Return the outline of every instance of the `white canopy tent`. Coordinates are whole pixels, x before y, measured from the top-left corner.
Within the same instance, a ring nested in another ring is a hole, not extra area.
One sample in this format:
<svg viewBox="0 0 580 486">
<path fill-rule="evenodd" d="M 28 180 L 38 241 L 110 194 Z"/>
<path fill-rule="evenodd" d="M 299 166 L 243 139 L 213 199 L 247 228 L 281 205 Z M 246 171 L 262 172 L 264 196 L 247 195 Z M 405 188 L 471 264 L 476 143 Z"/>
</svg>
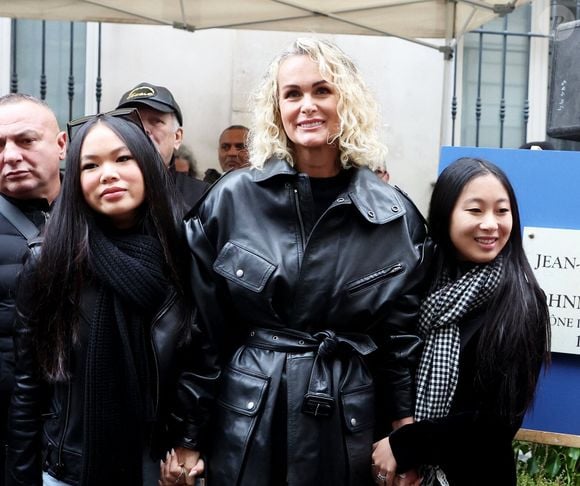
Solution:
<svg viewBox="0 0 580 486">
<path fill-rule="evenodd" d="M 515 7 L 530 0 L 289 0 L 1 0 L 0 5 L 0 16 L 17 18 L 112 22 L 167 25 L 192 31 L 219 28 L 236 28 L 243 29 L 390 36 L 401 38 L 449 53 L 453 40 L 499 15 L 511 12 Z M 445 46 L 435 45 L 420 39 L 432 39 L 436 38 L 446 39 Z"/>
</svg>

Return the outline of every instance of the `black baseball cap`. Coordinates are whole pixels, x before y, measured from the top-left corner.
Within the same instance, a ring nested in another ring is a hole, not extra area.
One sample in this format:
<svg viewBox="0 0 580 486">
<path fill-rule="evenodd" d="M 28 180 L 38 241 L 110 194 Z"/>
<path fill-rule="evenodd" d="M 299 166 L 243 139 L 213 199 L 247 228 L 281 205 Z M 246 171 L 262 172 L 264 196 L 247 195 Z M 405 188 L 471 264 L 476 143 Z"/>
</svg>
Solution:
<svg viewBox="0 0 580 486">
<path fill-rule="evenodd" d="M 121 98 L 117 108 L 130 107 L 139 107 L 139 105 L 145 105 L 162 112 L 169 113 L 173 112 L 176 116 L 180 126 L 184 125 L 181 111 L 171 92 L 166 88 L 161 86 L 157 86 L 144 82 L 142 82 L 126 93 Z"/>
</svg>

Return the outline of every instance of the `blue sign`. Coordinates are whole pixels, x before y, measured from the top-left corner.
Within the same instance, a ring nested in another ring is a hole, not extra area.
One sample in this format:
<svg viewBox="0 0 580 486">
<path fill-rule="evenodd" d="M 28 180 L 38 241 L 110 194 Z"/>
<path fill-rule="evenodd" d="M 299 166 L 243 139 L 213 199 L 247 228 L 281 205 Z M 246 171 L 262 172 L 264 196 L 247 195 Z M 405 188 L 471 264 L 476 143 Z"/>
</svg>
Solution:
<svg viewBox="0 0 580 486">
<path fill-rule="evenodd" d="M 476 148 L 472 147 L 442 147 L 439 170 L 440 171 L 457 159 L 463 157 L 476 157 L 485 159 L 499 166 L 507 173 L 516 193 L 523 227 L 537 227 L 571 229 L 580 229 L 580 152 Z M 523 425 L 525 429 L 564 434 L 580 435 L 580 355 L 552 353 L 552 365 L 541 375 L 534 406 L 528 413 Z M 580 296 L 580 284 L 578 290 Z"/>
</svg>

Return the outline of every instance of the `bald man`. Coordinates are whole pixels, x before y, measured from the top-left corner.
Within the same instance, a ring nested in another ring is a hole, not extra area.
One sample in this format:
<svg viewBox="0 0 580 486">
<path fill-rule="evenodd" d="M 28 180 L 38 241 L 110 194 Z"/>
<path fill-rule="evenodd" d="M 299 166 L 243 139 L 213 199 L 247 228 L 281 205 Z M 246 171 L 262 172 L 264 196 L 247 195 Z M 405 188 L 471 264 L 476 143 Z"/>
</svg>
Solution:
<svg viewBox="0 0 580 486">
<path fill-rule="evenodd" d="M 14 298 L 17 276 L 21 269 L 23 258 L 28 250 L 27 237 L 21 232 L 25 226 L 18 222 L 19 218 L 39 229 L 43 226 L 52 205 L 60 190 L 60 161 L 66 157 L 66 133 L 60 130 L 55 115 L 45 103 L 29 95 L 10 94 L 0 97 L 0 442 L 0 484 L 4 484 L 4 464 L 7 412 L 14 381 L 13 327 L 15 318 Z"/>
<path fill-rule="evenodd" d="M 247 145 L 247 140 L 249 129 L 242 125 L 231 125 L 224 130 L 220 135 L 219 139 L 218 152 L 219 163 L 223 171 L 235 170 L 249 165 Z"/>
</svg>

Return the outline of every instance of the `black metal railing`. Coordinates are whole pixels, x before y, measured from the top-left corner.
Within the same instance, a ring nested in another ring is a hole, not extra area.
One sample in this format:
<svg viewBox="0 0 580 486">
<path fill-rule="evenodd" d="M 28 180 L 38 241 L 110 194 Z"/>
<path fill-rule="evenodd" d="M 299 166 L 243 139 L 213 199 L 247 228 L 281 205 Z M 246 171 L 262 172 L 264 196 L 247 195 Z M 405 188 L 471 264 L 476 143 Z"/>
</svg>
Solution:
<svg viewBox="0 0 580 486">
<path fill-rule="evenodd" d="M 461 143 L 478 146 L 484 145 L 502 147 L 506 146 L 506 130 L 510 129 L 510 136 L 507 145 L 518 146 L 526 142 L 526 135 L 530 116 L 529 81 L 531 39 L 542 35 L 530 32 L 531 24 L 531 16 L 529 10 L 517 20 L 525 26 L 527 32 L 519 32 L 509 26 L 509 14 L 493 23 L 500 28 L 495 30 L 488 26 L 469 32 L 466 36 L 463 63 L 463 100 L 457 101 L 457 81 L 453 87 L 451 114 L 452 145 L 456 144 L 457 105 L 462 106 L 462 134 Z M 517 95 L 518 99 L 514 101 L 514 91 L 518 91 Z M 467 49 L 471 49 L 471 56 L 466 56 Z M 483 133 L 484 118 L 487 130 Z M 490 64 L 495 68 L 490 74 Z M 487 55 L 487 65 L 483 60 Z M 514 110 L 518 110 L 519 115 L 514 114 Z M 518 80 L 513 79 L 516 73 Z M 457 64 L 454 69 L 457 74 Z M 508 96 L 508 86 L 511 92 Z M 508 115 L 510 123 L 508 127 Z"/>
<path fill-rule="evenodd" d="M 97 107 L 97 113 L 100 113 L 100 109 L 102 94 L 102 89 L 101 66 L 101 54 L 102 26 L 100 22 L 98 25 L 98 43 L 97 66 L 97 72 L 96 87 L 95 91 Z"/>
<path fill-rule="evenodd" d="M 84 88 L 85 78 L 78 73 L 84 72 L 86 36 L 86 24 L 77 22 L 48 22 L 44 20 L 38 21 L 11 19 L 11 61 L 10 92 L 26 92 L 49 102 L 57 114 L 60 124 L 84 114 L 85 99 Z M 99 22 L 98 29 L 96 96 L 97 110 L 100 110 L 102 94 L 101 61 L 101 26 Z M 50 24 L 52 34 L 49 39 L 46 27 Z M 22 49 L 29 49 L 25 52 L 35 54 L 27 58 Z M 52 73 L 47 69 L 51 65 Z M 58 73 L 53 72 L 58 69 Z"/>
<path fill-rule="evenodd" d="M 68 113 L 69 120 L 73 118 L 73 104 L 75 92 L 74 87 L 74 27 L 74 23 L 70 21 L 70 33 L 69 56 L 69 66 L 68 87 L 69 111 L 69 115 Z"/>
<path fill-rule="evenodd" d="M 13 19 L 11 22 L 11 69 L 10 88 L 10 92 L 14 93 L 18 91 L 18 83 L 17 62 L 17 58 L 18 48 L 16 30 L 17 24 L 17 20 Z"/>
</svg>

